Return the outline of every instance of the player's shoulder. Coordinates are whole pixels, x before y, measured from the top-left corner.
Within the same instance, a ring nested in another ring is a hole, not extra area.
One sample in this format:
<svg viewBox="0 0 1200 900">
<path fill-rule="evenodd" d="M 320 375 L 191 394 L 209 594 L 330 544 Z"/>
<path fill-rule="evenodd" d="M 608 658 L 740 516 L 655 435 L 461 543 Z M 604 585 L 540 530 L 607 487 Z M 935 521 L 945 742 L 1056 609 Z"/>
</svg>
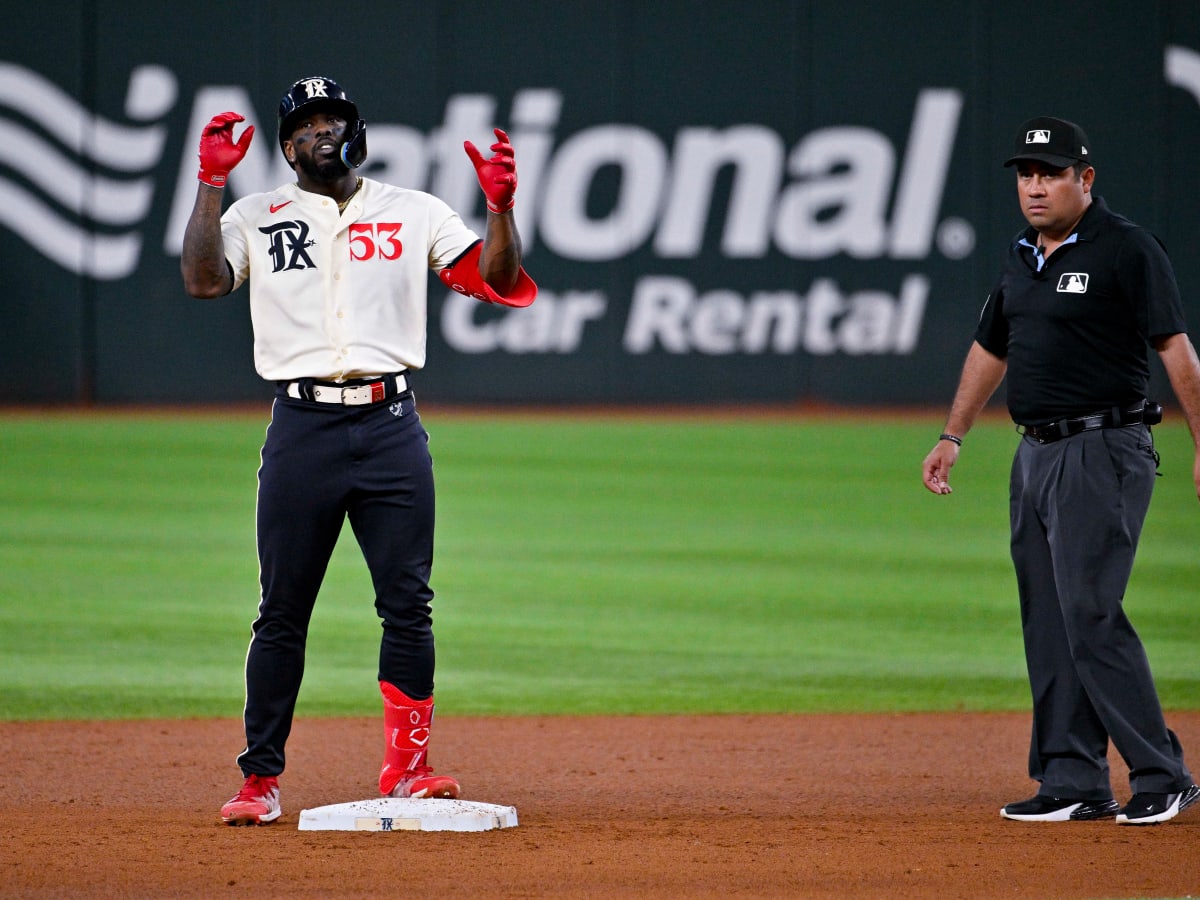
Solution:
<svg viewBox="0 0 1200 900">
<path fill-rule="evenodd" d="M 382 199 L 393 199 L 407 203 L 424 205 L 441 202 L 437 197 L 425 191 L 403 187 L 390 183 L 363 177 L 363 193 Z"/>
<path fill-rule="evenodd" d="M 363 178 L 364 215 L 392 215 L 400 217 L 414 225 L 421 221 L 431 228 L 437 228 L 443 223 L 456 217 L 456 212 L 445 202 L 435 195 L 421 190 L 412 189 Z"/>
<path fill-rule="evenodd" d="M 295 183 L 287 183 L 272 190 L 248 194 L 231 203 L 226 214 L 242 218 L 254 219 L 264 215 L 274 215 L 290 205 L 302 202 L 304 195 Z"/>
</svg>

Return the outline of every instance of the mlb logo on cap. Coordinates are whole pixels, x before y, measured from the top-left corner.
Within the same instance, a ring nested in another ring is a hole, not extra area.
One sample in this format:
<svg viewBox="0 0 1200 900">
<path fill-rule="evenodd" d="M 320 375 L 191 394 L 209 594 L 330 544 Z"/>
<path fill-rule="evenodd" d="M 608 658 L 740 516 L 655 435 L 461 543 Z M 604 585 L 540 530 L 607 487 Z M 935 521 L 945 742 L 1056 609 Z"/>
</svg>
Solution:
<svg viewBox="0 0 1200 900">
<path fill-rule="evenodd" d="M 1072 122 L 1052 117 L 1036 117 L 1023 123 L 1017 132 L 1013 145 L 1013 155 L 1003 164 L 1007 167 L 1022 161 L 1035 161 L 1044 163 L 1057 169 L 1064 169 L 1081 161 L 1090 162 L 1089 141 L 1081 128 Z"/>
</svg>

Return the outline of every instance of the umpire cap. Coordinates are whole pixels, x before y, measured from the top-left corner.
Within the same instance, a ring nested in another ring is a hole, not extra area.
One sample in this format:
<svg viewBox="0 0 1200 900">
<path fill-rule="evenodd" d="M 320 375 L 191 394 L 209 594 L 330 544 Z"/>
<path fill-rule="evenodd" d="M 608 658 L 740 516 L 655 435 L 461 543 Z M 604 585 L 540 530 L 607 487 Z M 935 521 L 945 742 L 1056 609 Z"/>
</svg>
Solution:
<svg viewBox="0 0 1200 900">
<path fill-rule="evenodd" d="M 1062 119 L 1042 116 L 1029 119 L 1021 125 L 1014 139 L 1014 154 L 1003 165 L 1009 167 L 1021 161 L 1029 160 L 1042 162 L 1059 169 L 1067 168 L 1080 161 L 1091 164 L 1090 141 L 1078 125 Z"/>
</svg>

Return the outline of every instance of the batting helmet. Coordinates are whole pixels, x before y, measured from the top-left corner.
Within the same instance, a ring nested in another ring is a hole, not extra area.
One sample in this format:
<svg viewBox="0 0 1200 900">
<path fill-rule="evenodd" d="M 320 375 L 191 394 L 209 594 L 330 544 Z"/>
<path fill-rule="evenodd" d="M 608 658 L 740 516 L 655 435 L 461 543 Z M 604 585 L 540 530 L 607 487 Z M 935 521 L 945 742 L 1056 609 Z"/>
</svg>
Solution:
<svg viewBox="0 0 1200 900">
<path fill-rule="evenodd" d="M 359 167 L 366 158 L 366 147 L 365 122 L 359 116 L 357 107 L 347 96 L 343 88 L 331 79 L 320 75 L 297 80 L 282 97 L 278 111 L 278 135 L 281 152 L 285 140 L 290 137 L 301 117 L 315 112 L 319 108 L 330 110 L 345 119 L 350 127 L 349 135 L 341 148 L 341 158 L 349 168 Z"/>
</svg>

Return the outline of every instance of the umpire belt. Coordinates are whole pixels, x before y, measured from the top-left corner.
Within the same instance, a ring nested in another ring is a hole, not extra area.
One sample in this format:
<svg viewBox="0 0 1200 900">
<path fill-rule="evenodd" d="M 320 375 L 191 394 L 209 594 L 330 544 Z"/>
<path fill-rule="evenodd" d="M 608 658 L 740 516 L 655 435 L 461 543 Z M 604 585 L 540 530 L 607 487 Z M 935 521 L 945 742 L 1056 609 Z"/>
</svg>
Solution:
<svg viewBox="0 0 1200 900">
<path fill-rule="evenodd" d="M 286 383 L 286 392 L 289 397 L 313 402 L 346 406 L 364 406 L 380 402 L 406 392 L 409 388 L 405 373 L 396 373 L 368 379 L 355 379 L 350 382 L 341 384 L 311 379 L 301 379 Z"/>
<path fill-rule="evenodd" d="M 1141 401 L 1132 406 L 1124 408 L 1114 407 L 1104 411 L 1080 417 L 1063 419 L 1042 425 L 1020 425 L 1023 434 L 1042 444 L 1050 443 L 1086 431 L 1129 426 L 1139 424 L 1157 424 L 1161 419 L 1161 412 L 1155 417 L 1151 412 L 1160 409 L 1156 404 Z"/>
</svg>

